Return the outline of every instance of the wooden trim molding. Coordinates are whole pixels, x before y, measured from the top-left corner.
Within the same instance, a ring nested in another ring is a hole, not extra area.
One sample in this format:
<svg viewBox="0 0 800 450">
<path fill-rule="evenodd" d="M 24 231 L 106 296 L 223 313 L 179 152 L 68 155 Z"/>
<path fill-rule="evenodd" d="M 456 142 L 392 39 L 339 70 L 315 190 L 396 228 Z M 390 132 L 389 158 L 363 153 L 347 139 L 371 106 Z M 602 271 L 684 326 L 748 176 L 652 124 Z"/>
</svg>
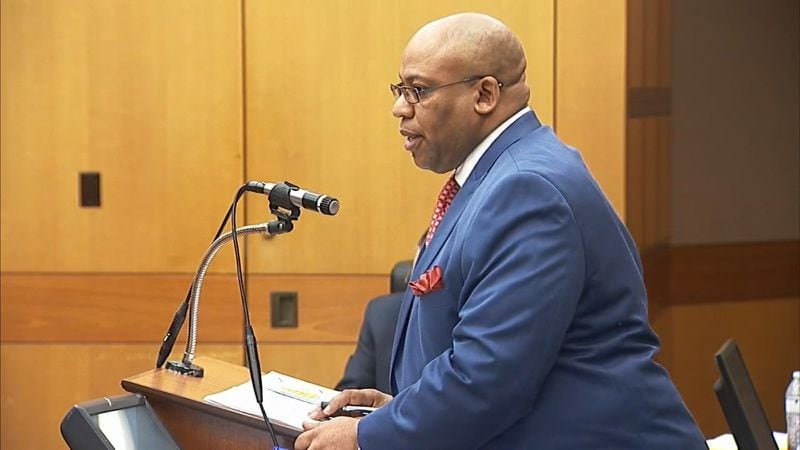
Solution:
<svg viewBox="0 0 800 450">
<path fill-rule="evenodd" d="M 149 343 L 160 342 L 173 316 L 185 297 L 191 278 L 189 274 L 43 274 L 1 273 L 0 280 L 0 336 L 3 343 Z M 252 322 L 260 341 L 266 343 L 295 342 L 355 343 L 366 303 L 373 297 L 387 293 L 389 289 L 388 276 L 362 275 L 252 275 L 247 278 Z M 210 343 L 240 343 L 242 338 L 242 310 L 235 275 L 214 274 L 206 278 L 200 302 L 198 322 L 198 341 Z M 270 324 L 270 291 L 295 291 L 298 295 L 298 327 L 273 329 Z M 181 337 L 188 327 L 188 318 Z"/>
<path fill-rule="evenodd" d="M 677 246 L 644 250 L 642 256 L 649 296 L 655 305 L 692 304 L 777 298 L 800 298 L 800 240 L 772 242 Z"/>
<path fill-rule="evenodd" d="M 642 87 L 628 89 L 627 94 L 627 116 L 630 118 L 636 118 L 662 116 L 667 116 L 671 114 L 671 88 L 667 87 Z"/>
<path fill-rule="evenodd" d="M 669 291 L 670 303 L 678 304 L 790 297 L 800 297 L 800 241 L 706 245 L 680 246 L 670 248 L 669 265 Z"/>
<path fill-rule="evenodd" d="M 190 275 L 128 274 L 35 274 L 1 273 L 0 281 L 0 339 L 5 343 L 151 343 L 160 341 L 190 282 Z M 800 241 L 659 247 L 642 250 L 642 256 L 651 303 L 655 309 L 668 305 L 789 297 L 800 297 Z M 252 275 L 247 279 L 252 319 L 260 340 L 266 343 L 355 343 L 365 306 L 371 298 L 388 292 L 387 276 L 361 275 Z M 231 275 L 211 275 L 207 279 L 202 298 L 198 326 L 202 342 L 225 343 L 241 343 L 241 310 L 235 277 Z M 269 324 L 269 292 L 278 290 L 298 292 L 298 328 L 272 328 Z"/>
</svg>

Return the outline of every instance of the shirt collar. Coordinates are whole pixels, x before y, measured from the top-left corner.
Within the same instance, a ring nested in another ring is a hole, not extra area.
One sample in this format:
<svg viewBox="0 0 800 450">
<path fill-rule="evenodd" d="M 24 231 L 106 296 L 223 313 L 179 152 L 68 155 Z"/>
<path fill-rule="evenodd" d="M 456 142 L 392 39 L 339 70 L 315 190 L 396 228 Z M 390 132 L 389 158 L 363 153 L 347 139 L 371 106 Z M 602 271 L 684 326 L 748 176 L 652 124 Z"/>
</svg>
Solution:
<svg viewBox="0 0 800 450">
<path fill-rule="evenodd" d="M 464 161 L 456 169 L 454 175 L 459 186 L 464 186 L 471 173 L 481 158 L 495 140 L 513 123 L 523 115 L 531 111 L 530 106 L 526 106 L 505 121 L 491 132 L 472 152 L 468 154 Z"/>
</svg>

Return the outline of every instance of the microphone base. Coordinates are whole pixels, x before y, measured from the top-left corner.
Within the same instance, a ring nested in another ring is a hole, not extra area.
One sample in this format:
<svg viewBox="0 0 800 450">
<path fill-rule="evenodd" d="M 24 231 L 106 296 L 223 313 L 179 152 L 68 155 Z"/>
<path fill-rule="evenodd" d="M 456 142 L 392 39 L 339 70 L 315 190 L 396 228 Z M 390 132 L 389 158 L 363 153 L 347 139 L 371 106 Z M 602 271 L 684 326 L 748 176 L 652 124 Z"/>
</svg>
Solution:
<svg viewBox="0 0 800 450">
<path fill-rule="evenodd" d="M 194 364 L 190 364 L 188 365 L 183 362 L 169 361 L 166 365 L 166 369 L 180 374 L 200 378 L 204 378 L 204 369 L 201 367 Z"/>
</svg>

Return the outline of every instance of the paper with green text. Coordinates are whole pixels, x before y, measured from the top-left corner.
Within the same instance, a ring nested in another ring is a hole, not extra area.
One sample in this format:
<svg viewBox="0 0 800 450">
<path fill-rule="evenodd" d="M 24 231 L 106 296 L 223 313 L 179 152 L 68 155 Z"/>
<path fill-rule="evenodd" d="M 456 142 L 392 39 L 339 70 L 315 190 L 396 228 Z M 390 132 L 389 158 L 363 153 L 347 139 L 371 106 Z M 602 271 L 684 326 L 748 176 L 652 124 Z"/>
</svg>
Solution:
<svg viewBox="0 0 800 450">
<path fill-rule="evenodd" d="M 266 412 L 271 421 L 298 431 L 302 430 L 302 423 L 306 421 L 313 421 L 308 417 L 308 413 L 318 406 L 323 401 L 328 401 L 340 392 L 273 371 L 262 375 L 262 381 L 264 398 L 263 405 Z M 244 383 L 205 397 L 203 401 L 260 418 L 262 417 L 256 400 L 252 384 L 249 380 Z"/>
</svg>

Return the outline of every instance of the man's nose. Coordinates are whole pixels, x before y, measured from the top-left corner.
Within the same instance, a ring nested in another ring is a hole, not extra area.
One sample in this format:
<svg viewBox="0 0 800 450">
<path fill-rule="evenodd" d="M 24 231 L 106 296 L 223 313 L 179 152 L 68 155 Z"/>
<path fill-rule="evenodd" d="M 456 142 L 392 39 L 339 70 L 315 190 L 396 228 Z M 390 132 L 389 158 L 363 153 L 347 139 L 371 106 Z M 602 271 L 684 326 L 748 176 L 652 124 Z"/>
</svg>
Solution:
<svg viewBox="0 0 800 450">
<path fill-rule="evenodd" d="M 399 118 L 409 118 L 413 116 L 414 109 L 412 105 L 406 101 L 404 96 L 400 95 L 395 101 L 392 108 L 392 113 L 394 117 Z"/>
</svg>

